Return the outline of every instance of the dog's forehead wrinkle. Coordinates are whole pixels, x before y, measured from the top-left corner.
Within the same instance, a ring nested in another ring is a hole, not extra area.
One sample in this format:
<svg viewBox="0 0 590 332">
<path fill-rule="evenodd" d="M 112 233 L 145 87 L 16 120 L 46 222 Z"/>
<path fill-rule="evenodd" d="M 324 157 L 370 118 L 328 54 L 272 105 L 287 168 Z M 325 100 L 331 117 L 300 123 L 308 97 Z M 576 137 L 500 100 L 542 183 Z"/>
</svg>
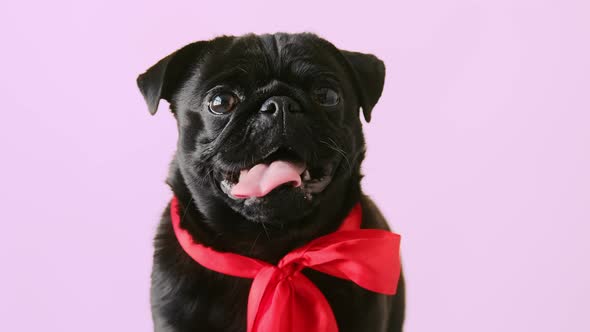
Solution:
<svg viewBox="0 0 590 332">
<path fill-rule="evenodd" d="M 267 68 L 274 77 L 281 77 L 292 72 L 294 67 L 301 63 L 305 63 L 309 66 L 313 66 L 320 59 L 315 59 L 313 49 L 309 47 L 309 43 L 307 43 L 305 39 L 299 38 L 299 35 L 291 35 L 282 33 L 278 33 L 273 35 L 263 35 L 259 37 L 260 54 L 255 55 L 266 60 Z M 258 63 L 256 60 L 254 63 Z"/>
<path fill-rule="evenodd" d="M 313 41 L 319 37 L 309 34 L 290 34 L 279 33 L 266 35 L 248 35 L 236 38 L 221 47 L 214 47 L 203 62 L 196 66 L 193 77 L 199 78 L 200 86 L 204 85 L 208 87 L 230 80 L 237 85 L 246 83 L 259 82 L 264 83 L 274 79 L 288 80 L 293 77 L 299 77 L 310 80 L 317 77 L 327 77 L 334 76 L 334 61 L 322 44 Z"/>
</svg>

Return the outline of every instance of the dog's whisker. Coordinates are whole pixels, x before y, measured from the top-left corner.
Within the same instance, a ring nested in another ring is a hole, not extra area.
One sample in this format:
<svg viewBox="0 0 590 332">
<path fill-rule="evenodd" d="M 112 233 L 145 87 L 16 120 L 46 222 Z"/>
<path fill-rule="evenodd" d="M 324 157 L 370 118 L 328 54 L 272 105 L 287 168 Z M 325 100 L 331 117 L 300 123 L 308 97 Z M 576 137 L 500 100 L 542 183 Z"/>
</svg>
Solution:
<svg viewBox="0 0 590 332">
<path fill-rule="evenodd" d="M 184 208 L 184 211 L 180 221 L 181 225 L 183 223 L 184 219 L 187 215 L 190 208 L 190 204 L 192 203 L 193 199 L 192 194 L 191 197 L 189 201 Z"/>
<path fill-rule="evenodd" d="M 263 230 L 266 235 L 267 239 L 270 240 L 270 236 L 266 227 L 265 223 L 263 222 L 261 222 L 260 225 L 261 225 Z"/>
<path fill-rule="evenodd" d="M 260 231 L 257 235 L 251 246 L 250 251 L 249 249 L 249 254 L 251 255 L 259 238 L 262 233 L 262 231 Z"/>
<path fill-rule="evenodd" d="M 352 166 L 349 159 L 344 151 L 340 148 L 336 146 L 334 146 L 327 142 L 322 140 L 319 141 L 324 144 L 332 150 L 336 152 L 341 155 L 346 162 L 348 169 L 348 175 L 352 175 Z M 337 143 L 332 140 L 332 139 L 328 137 L 329 140 L 335 144 Z"/>
<path fill-rule="evenodd" d="M 248 74 L 248 71 L 243 68 L 239 66 L 234 67 L 238 70 L 239 70 L 245 73 L 246 74 Z"/>
</svg>

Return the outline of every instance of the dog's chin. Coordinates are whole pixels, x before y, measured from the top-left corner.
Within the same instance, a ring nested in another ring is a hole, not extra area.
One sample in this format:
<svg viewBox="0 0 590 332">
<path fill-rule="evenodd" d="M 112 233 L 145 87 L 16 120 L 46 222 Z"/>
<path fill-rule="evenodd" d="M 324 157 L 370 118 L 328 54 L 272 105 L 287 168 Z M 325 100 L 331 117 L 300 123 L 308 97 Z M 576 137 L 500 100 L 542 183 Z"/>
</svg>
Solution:
<svg viewBox="0 0 590 332">
<path fill-rule="evenodd" d="M 282 184 L 261 197 L 237 197 L 232 194 L 232 189 L 237 183 L 237 174 L 229 172 L 215 172 L 219 174 L 215 179 L 215 186 L 218 193 L 230 207 L 250 221 L 270 225 L 276 225 L 282 227 L 288 224 L 293 224 L 302 219 L 313 211 L 329 188 L 332 183 L 339 165 L 337 159 L 322 167 L 317 167 L 309 169 L 305 169 L 301 175 L 301 185 L 295 186 L 291 183 Z"/>
</svg>

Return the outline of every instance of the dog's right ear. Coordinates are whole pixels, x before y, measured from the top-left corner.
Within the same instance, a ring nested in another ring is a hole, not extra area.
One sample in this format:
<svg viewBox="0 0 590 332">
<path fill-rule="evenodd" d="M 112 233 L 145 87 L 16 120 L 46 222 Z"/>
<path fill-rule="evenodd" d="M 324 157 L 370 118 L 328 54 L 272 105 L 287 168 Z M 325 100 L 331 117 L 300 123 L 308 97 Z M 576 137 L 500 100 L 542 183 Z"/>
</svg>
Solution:
<svg viewBox="0 0 590 332">
<path fill-rule="evenodd" d="M 200 41 L 188 45 L 182 48 L 162 59 L 137 78 L 137 84 L 147 104 L 149 112 L 153 115 L 157 111 L 160 99 L 164 99 L 171 103 L 172 97 L 179 87 L 191 74 L 194 65 L 200 60 L 207 49 L 209 41 Z"/>
</svg>

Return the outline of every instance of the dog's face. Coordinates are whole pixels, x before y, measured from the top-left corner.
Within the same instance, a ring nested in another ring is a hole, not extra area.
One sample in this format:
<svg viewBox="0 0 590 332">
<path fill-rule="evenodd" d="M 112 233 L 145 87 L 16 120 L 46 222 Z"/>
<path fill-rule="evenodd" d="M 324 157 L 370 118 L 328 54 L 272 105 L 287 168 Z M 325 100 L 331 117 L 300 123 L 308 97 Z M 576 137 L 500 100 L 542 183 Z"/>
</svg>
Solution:
<svg viewBox="0 0 590 332">
<path fill-rule="evenodd" d="M 364 156 L 364 143 L 359 116 L 360 107 L 367 121 L 382 91 L 384 76 L 384 64 L 372 55 L 342 51 L 313 34 L 276 34 L 258 36 L 226 37 L 190 44 L 163 59 L 138 78 L 138 84 L 152 114 L 156 112 L 160 98 L 169 101 L 178 123 L 179 137 L 176 159 L 185 182 L 195 201 L 217 205 L 224 204 L 251 221 L 269 224 L 295 222 L 311 212 L 324 202 L 335 202 L 345 195 L 351 181 L 360 181 L 360 163 Z"/>
</svg>

